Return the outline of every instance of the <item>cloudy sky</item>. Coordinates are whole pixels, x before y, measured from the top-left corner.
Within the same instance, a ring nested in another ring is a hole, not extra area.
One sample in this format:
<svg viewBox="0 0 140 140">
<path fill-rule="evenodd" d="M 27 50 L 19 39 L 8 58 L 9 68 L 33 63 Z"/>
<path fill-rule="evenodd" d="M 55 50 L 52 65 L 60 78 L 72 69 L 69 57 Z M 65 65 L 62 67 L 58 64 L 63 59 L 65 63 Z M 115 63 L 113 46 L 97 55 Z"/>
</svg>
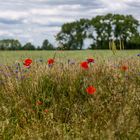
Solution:
<svg viewBox="0 0 140 140">
<path fill-rule="evenodd" d="M 29 41 L 33 43 L 35 45 L 41 45 L 43 40 L 47 38 L 48 39 L 49 39 L 51 43 L 56 44 L 54 38 L 55 35 L 60 31 L 62 23 L 69 22 L 83 18 L 91 18 L 97 15 L 101 15 L 104 14 L 109 13 L 132 14 L 136 19 L 140 20 L 140 0 L 0 0 L 0 39 L 9 38 L 13 38 L 18 39 L 24 44 Z"/>
</svg>

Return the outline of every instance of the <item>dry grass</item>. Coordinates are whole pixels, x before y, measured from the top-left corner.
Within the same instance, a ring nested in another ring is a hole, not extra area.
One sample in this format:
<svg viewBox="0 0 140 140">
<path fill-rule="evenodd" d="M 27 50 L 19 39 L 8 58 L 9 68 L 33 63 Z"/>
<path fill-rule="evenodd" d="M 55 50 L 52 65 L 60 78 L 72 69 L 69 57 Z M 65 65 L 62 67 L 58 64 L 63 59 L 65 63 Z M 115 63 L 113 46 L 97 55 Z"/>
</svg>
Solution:
<svg viewBox="0 0 140 140">
<path fill-rule="evenodd" d="M 84 70 L 79 66 L 80 61 L 76 61 L 74 65 L 69 65 L 65 62 L 61 63 L 61 58 L 57 57 L 53 67 L 48 67 L 46 63 L 34 63 L 27 72 L 21 73 L 25 68 L 22 67 L 17 73 L 13 73 L 13 68 L 2 66 L 0 70 L 4 70 L 2 72 L 9 75 L 0 74 L 1 81 L 0 90 L 0 139 L 5 140 L 40 140 L 38 139 L 47 140 L 86 140 L 109 140 L 128 139 L 135 140 L 140 138 L 140 61 L 138 57 L 130 58 L 126 57 L 122 59 L 114 59 L 110 60 L 97 58 L 95 63 L 90 65 L 89 70 Z M 93 85 L 97 90 L 94 95 L 89 95 L 86 93 L 86 89 L 89 85 Z M 125 72 L 119 68 L 123 65 L 129 66 Z M 39 105 L 39 101 L 43 103 Z"/>
</svg>

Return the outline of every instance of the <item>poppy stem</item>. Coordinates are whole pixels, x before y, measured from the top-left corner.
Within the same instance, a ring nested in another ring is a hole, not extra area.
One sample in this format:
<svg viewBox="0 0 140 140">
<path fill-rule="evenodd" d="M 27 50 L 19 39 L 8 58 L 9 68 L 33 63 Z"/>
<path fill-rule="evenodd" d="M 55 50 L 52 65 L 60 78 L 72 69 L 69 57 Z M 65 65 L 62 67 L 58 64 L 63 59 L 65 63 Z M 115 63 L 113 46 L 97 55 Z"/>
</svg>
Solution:
<svg viewBox="0 0 140 140">
<path fill-rule="evenodd" d="M 56 52 L 55 51 L 53 58 L 54 60 L 56 56 Z"/>
</svg>

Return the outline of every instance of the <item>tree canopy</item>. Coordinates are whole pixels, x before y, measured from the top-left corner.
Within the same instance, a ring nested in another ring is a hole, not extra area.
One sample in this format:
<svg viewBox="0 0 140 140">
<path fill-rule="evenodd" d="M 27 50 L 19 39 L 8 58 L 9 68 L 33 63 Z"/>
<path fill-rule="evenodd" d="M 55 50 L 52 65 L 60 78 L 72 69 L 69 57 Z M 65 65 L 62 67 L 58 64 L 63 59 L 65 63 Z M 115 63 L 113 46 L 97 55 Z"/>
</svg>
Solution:
<svg viewBox="0 0 140 140">
<path fill-rule="evenodd" d="M 41 47 L 41 50 L 54 50 L 54 48 L 52 44 L 50 43 L 49 42 L 47 39 L 45 39 Z"/>
<path fill-rule="evenodd" d="M 3 39 L 5 40 L 1 40 L 0 43 L 0 50 L 21 50 L 22 45 L 21 44 L 18 40 L 10 39 Z"/>
<path fill-rule="evenodd" d="M 108 15 L 97 16 L 91 19 L 92 20 L 85 19 L 81 19 L 78 21 L 70 23 L 67 23 L 62 26 L 61 31 L 57 34 L 56 39 L 58 41 L 60 48 L 67 49 L 67 50 L 74 49 L 82 49 L 83 47 L 83 43 L 85 39 L 91 39 L 94 41 L 93 42 L 90 47 L 90 48 L 95 49 L 108 49 L 109 47 L 109 42 L 113 40 L 114 40 L 118 48 L 120 44 L 124 43 L 124 45 L 127 49 L 131 49 L 131 48 L 135 49 L 135 45 L 134 47 L 130 47 L 130 42 L 134 42 L 134 38 L 137 38 L 137 44 L 140 44 L 139 35 L 138 29 L 139 23 L 133 16 L 129 15 L 110 14 L 106 14 Z"/>
<path fill-rule="evenodd" d="M 35 46 L 29 42 L 25 44 L 22 49 L 25 50 L 35 50 Z"/>
</svg>

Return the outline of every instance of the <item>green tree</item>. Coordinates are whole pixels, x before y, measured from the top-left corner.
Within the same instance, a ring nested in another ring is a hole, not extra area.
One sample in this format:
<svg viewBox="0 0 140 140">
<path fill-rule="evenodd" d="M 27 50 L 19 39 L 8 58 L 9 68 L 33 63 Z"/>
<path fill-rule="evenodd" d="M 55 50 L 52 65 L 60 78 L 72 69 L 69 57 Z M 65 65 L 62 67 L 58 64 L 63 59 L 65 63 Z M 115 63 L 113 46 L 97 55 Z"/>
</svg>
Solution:
<svg viewBox="0 0 140 140">
<path fill-rule="evenodd" d="M 3 50 L 20 50 L 21 48 L 21 44 L 18 40 L 10 39 L 3 39 L 5 40 L 0 40 L 0 49 Z"/>
<path fill-rule="evenodd" d="M 97 16 L 91 20 L 91 24 L 95 29 L 97 34 L 96 41 L 96 47 L 102 49 L 108 49 L 108 45 L 110 41 L 114 40 L 118 48 L 122 43 L 122 41 L 125 45 L 127 49 L 127 43 L 132 37 L 137 35 L 138 34 L 138 30 L 139 22 L 130 15 L 124 16 L 125 15 L 113 14 L 108 14 L 104 16 Z M 94 46 L 95 46 L 95 44 L 91 44 Z"/>
<path fill-rule="evenodd" d="M 37 46 L 36 50 L 42 50 L 40 46 Z"/>
<path fill-rule="evenodd" d="M 114 23 L 116 26 L 114 31 L 114 35 L 116 39 L 116 41 L 120 41 L 124 42 L 124 47 L 125 45 L 128 50 L 129 48 L 129 46 L 127 46 L 128 41 L 130 41 L 133 37 L 138 35 L 138 30 L 139 22 L 130 15 L 125 16 L 116 14 L 115 16 L 114 14 Z"/>
<path fill-rule="evenodd" d="M 56 39 L 59 43 L 59 49 L 73 50 L 80 49 L 80 51 L 83 47 L 84 40 L 87 36 L 87 30 L 86 30 L 88 27 L 89 20 L 83 19 L 80 20 L 75 22 L 69 23 L 64 24 L 61 29 L 61 31 L 57 34 Z"/>
<path fill-rule="evenodd" d="M 29 42 L 25 44 L 22 49 L 25 50 L 35 50 L 35 46 L 33 45 Z"/>
<path fill-rule="evenodd" d="M 140 34 L 137 35 L 132 37 L 131 40 L 130 39 L 127 43 L 127 45 L 129 49 L 140 49 Z"/>
<path fill-rule="evenodd" d="M 47 39 L 45 40 L 44 41 L 41 47 L 42 50 L 54 50 L 54 48 L 52 44 L 50 43 L 49 42 Z"/>
</svg>

